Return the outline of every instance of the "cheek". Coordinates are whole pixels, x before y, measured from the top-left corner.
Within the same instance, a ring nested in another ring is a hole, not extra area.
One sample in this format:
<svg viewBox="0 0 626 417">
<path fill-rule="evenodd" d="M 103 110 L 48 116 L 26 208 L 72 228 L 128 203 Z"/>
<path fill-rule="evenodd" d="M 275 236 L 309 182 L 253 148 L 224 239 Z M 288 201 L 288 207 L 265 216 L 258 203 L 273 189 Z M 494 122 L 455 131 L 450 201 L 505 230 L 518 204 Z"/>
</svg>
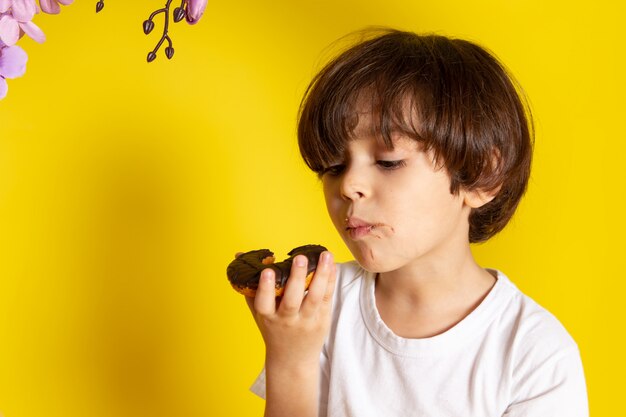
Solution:
<svg viewBox="0 0 626 417">
<path fill-rule="evenodd" d="M 342 220 L 341 217 L 341 200 L 336 197 L 334 192 L 329 186 L 325 184 L 323 189 L 324 195 L 327 211 L 331 219 L 336 227 L 338 226 L 338 222 Z"/>
</svg>

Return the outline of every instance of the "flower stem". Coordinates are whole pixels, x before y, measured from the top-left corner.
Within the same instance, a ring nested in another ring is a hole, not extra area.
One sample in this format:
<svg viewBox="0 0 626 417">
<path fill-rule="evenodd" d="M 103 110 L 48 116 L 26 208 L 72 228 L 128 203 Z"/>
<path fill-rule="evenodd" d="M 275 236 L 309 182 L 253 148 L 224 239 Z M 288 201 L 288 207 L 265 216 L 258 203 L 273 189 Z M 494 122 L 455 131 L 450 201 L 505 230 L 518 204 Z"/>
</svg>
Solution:
<svg viewBox="0 0 626 417">
<path fill-rule="evenodd" d="M 167 39 L 170 48 L 172 48 L 172 42 L 168 35 L 170 7 L 172 0 L 167 0 L 164 8 L 154 11 L 150 16 L 148 20 L 152 20 L 156 15 L 160 13 L 164 13 L 164 27 L 162 35 L 160 39 L 153 50 L 148 54 L 147 61 L 152 62 L 156 58 L 156 54 L 163 43 Z"/>
</svg>

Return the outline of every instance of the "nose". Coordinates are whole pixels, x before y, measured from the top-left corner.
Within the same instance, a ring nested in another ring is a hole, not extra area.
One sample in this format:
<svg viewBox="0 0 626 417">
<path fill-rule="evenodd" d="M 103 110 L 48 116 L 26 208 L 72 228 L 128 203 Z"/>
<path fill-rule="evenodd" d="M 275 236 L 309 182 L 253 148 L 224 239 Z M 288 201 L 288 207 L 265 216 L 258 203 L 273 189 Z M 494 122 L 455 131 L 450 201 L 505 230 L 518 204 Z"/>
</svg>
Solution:
<svg viewBox="0 0 626 417">
<path fill-rule="evenodd" d="M 364 198 L 369 195 L 369 189 L 366 178 L 363 173 L 358 171 L 354 165 L 347 167 L 342 177 L 340 187 L 342 198 L 353 201 Z"/>
</svg>

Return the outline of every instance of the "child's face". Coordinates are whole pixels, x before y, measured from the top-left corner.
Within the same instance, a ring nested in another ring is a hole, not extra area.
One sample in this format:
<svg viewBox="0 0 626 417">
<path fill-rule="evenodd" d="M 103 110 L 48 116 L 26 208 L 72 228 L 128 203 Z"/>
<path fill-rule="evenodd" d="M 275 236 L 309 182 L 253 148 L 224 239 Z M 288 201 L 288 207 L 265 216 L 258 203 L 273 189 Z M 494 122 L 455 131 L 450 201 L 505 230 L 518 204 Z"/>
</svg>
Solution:
<svg viewBox="0 0 626 417">
<path fill-rule="evenodd" d="M 468 219 L 470 208 L 466 205 L 464 191 L 454 196 L 450 191 L 450 179 L 445 169 L 439 169 L 435 164 L 431 155 L 421 151 L 418 142 L 394 133 L 394 150 L 389 150 L 373 132 L 370 115 L 360 114 L 359 121 L 354 133 L 355 139 L 348 142 L 345 156 L 327 169 L 322 178 L 327 209 L 335 226 L 355 258 L 365 269 L 375 272 L 386 272 L 419 265 L 435 267 L 434 262 L 444 262 L 460 248 L 468 248 Z"/>
</svg>

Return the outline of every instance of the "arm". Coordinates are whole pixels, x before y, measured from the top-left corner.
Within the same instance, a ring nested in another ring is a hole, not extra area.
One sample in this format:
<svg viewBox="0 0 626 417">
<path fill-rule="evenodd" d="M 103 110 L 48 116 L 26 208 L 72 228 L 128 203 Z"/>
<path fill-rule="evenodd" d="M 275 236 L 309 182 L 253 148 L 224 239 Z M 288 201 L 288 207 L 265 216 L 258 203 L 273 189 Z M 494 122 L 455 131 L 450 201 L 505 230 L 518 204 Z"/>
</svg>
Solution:
<svg viewBox="0 0 626 417">
<path fill-rule="evenodd" d="M 321 255 L 315 275 L 305 296 L 306 256 L 297 256 L 294 260 L 290 276 L 282 298 L 278 303 L 275 297 L 274 274 L 270 269 L 263 271 L 256 297 L 247 299 L 266 346 L 266 402 L 265 417 L 289 416 L 318 417 L 319 365 L 320 353 L 330 325 L 330 313 L 335 280 L 335 266 L 330 253 L 325 252 Z"/>
</svg>

